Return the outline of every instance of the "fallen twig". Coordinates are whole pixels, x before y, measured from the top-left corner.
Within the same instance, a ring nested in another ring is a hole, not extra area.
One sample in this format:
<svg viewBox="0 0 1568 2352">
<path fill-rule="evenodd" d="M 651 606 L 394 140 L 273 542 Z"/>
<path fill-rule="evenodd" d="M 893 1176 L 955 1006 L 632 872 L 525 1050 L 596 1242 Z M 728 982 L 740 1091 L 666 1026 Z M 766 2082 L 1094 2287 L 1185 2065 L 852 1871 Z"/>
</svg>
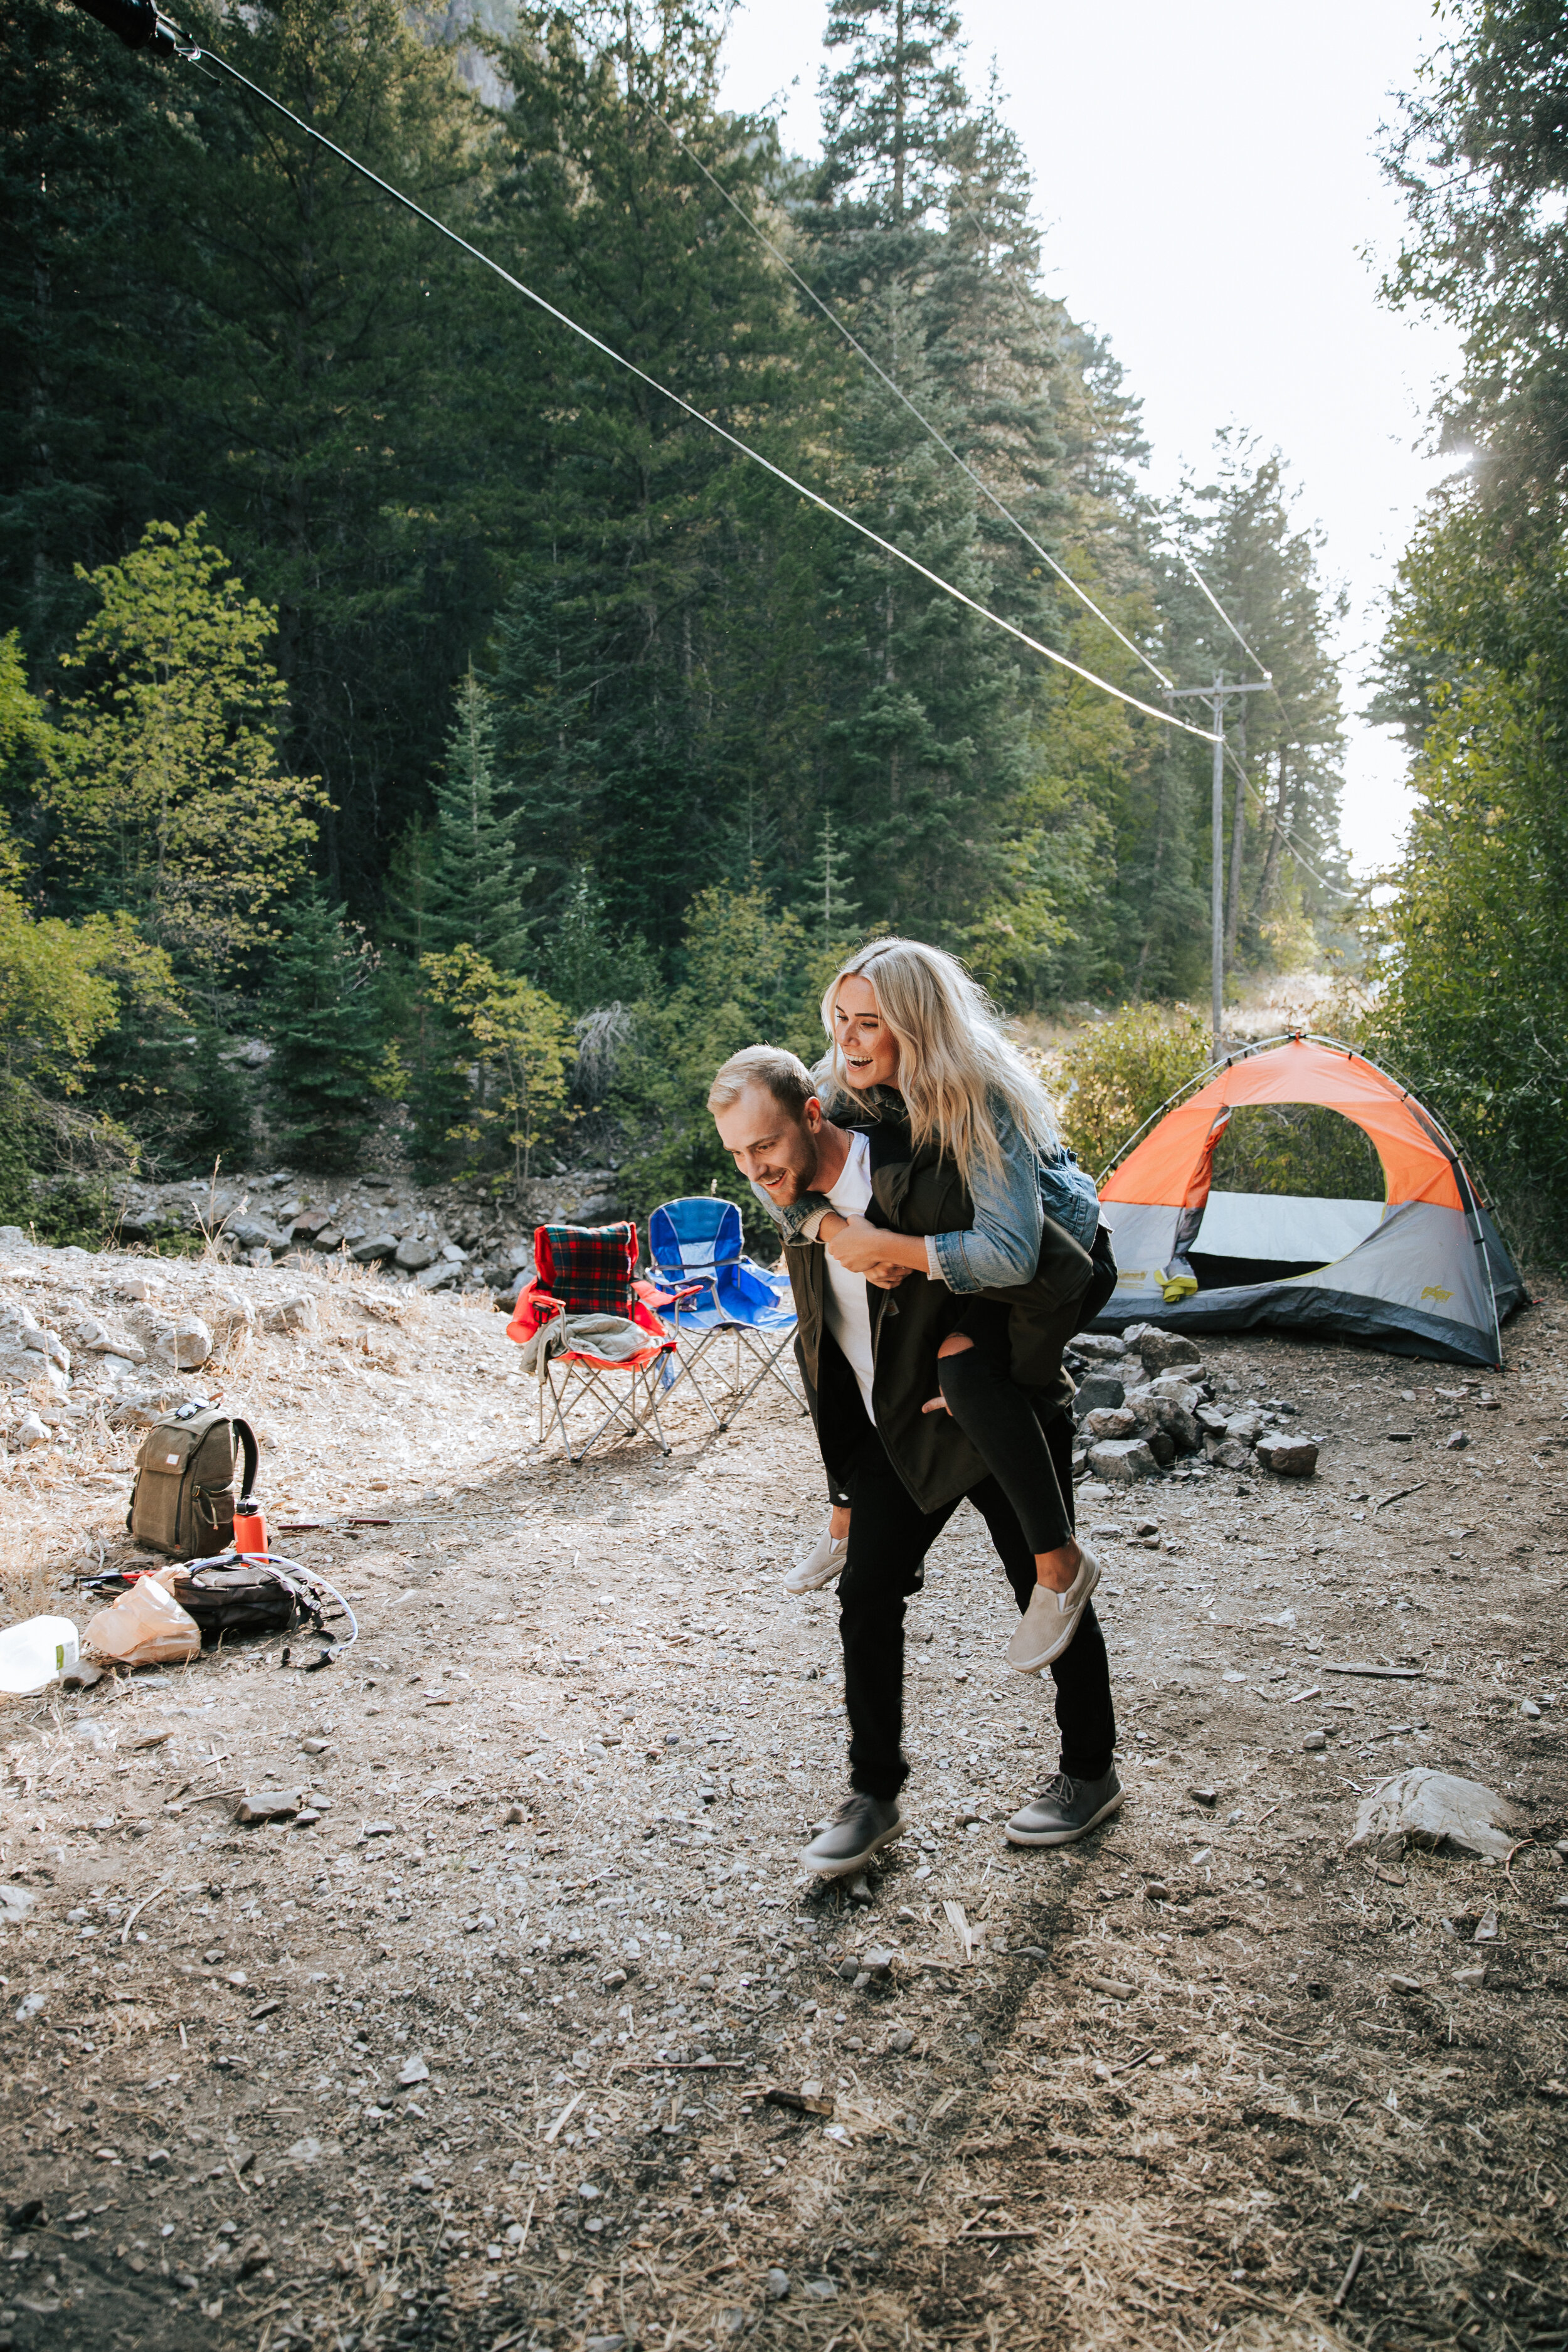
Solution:
<svg viewBox="0 0 1568 2352">
<path fill-rule="evenodd" d="M 553 2143 L 565 2123 L 587 2094 L 585 2085 L 567 2104 L 543 2135 L 547 2143 Z"/>
<path fill-rule="evenodd" d="M 123 1946 L 135 1921 L 161 1896 L 170 1891 L 173 1883 L 172 1879 L 163 1882 L 129 1912 L 121 1928 L 120 1942 Z"/>
<path fill-rule="evenodd" d="M 1342 2279 L 1331 2303 L 1331 2308 L 1336 2310 L 1342 2307 L 1363 2265 L 1365 2256 L 1364 2243 L 1357 2242 Z"/>
<path fill-rule="evenodd" d="M 1373 1506 L 1373 1516 L 1381 1509 L 1424 1489 L 1426 1482 L 1422 1481 L 1394 1491 L 1374 1502 Z"/>
<path fill-rule="evenodd" d="M 739 2059 L 727 2061 L 706 2058 L 694 2061 L 651 2060 L 618 2062 L 611 2072 L 634 2071 L 705 2071 L 744 2070 L 751 2065 L 750 2060 Z"/>
</svg>

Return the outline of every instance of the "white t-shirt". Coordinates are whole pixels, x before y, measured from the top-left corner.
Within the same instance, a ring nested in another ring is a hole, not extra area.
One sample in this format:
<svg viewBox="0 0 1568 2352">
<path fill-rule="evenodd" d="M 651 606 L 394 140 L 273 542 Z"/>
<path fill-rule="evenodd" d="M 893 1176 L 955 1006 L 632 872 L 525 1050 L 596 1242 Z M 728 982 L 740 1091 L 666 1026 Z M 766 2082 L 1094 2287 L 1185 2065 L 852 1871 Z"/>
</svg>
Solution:
<svg viewBox="0 0 1568 2352">
<path fill-rule="evenodd" d="M 867 1277 L 842 1267 L 829 1253 L 826 1257 L 827 1286 L 826 1318 L 828 1330 L 840 1348 L 856 1378 L 868 1417 L 875 1423 L 872 1393 L 874 1370 Z M 872 1195 L 868 1169 L 868 1139 L 864 1132 L 851 1134 L 847 1160 L 837 1183 L 825 1197 L 844 1216 L 863 1215 Z"/>
</svg>

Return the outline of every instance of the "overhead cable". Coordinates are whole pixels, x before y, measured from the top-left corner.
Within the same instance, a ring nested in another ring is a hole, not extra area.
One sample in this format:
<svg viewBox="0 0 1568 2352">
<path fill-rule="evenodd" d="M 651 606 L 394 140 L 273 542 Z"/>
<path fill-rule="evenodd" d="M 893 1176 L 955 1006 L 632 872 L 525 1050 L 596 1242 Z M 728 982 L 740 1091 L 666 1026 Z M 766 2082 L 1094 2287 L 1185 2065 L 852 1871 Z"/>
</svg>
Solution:
<svg viewBox="0 0 1568 2352">
<path fill-rule="evenodd" d="M 502 267 L 496 260 L 288 107 L 216 51 L 190 42 L 158 14 L 157 25 L 172 37 L 177 56 L 193 66 L 206 61 L 263 102 L 396 203 L 440 234 L 548 316 L 793 491 L 995 628 L 1053 664 L 1145 716 L 1204 741 L 1213 742 L 1213 733 L 1142 700 L 1083 667 L 993 611 L 819 492 L 807 486 L 624 355 Z M 105 0 L 88 11 L 110 22 Z"/>
<path fill-rule="evenodd" d="M 762 226 L 742 206 L 652 101 L 641 96 L 637 100 L 661 127 L 835 330 L 1019 536 L 1094 615 L 1168 690 L 1173 684 L 1146 654 L 1100 609 L 1089 593 L 1037 540 L 866 348 L 835 310 L 821 298 Z"/>
</svg>

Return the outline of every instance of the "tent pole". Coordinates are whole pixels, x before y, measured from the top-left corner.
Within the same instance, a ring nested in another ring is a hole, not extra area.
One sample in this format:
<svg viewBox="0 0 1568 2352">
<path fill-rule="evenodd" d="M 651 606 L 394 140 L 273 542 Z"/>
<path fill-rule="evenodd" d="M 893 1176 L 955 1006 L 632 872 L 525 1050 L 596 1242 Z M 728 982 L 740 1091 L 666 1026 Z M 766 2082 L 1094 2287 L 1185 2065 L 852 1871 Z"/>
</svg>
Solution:
<svg viewBox="0 0 1568 2352">
<path fill-rule="evenodd" d="M 1212 976 L 1212 1022 L 1214 1050 L 1216 1059 L 1223 1053 L 1223 1007 L 1225 971 L 1224 897 L 1224 678 L 1222 671 L 1215 676 L 1212 706 L 1214 727 L 1212 780 L 1211 941 Z"/>
</svg>

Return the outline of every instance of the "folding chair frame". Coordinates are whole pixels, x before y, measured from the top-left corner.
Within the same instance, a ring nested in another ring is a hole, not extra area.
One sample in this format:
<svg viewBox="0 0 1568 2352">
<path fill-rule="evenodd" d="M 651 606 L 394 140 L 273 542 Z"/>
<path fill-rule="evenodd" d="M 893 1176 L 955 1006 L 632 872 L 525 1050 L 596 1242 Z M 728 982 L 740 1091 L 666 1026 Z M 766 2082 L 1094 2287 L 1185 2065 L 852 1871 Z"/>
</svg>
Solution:
<svg viewBox="0 0 1568 2352">
<path fill-rule="evenodd" d="M 679 1307 L 667 1319 L 679 1342 L 679 1351 L 666 1376 L 666 1397 L 671 1396 L 683 1379 L 690 1381 L 703 1408 L 720 1431 L 726 1430 L 760 1387 L 770 1379 L 779 1386 L 803 1416 L 808 1410 L 803 1394 L 779 1365 L 779 1360 L 795 1335 L 790 1328 L 770 1333 L 736 1321 L 683 1330 Z M 721 1415 L 698 1378 L 698 1368 L 724 1339 L 732 1336 L 735 1341 L 735 1370 L 720 1398 L 728 1409 Z M 743 1385 L 742 1350 L 757 1367 Z"/>
<path fill-rule="evenodd" d="M 536 1444 L 544 1444 L 549 1415 L 559 1433 L 567 1460 L 576 1465 L 612 1427 L 624 1435 L 642 1435 L 651 1429 L 662 1454 L 668 1455 L 671 1449 L 658 1415 L 659 1377 L 676 1350 L 672 1340 L 632 1359 L 614 1361 L 564 1350 L 553 1355 L 542 1350 L 537 1379 L 538 1423 Z M 575 1404 L 586 1398 L 608 1408 L 602 1420 L 574 1452 L 567 1418 Z M 627 1376 L 627 1391 L 624 1399 L 605 1385 L 605 1376 L 611 1372 Z M 566 1376 L 558 1388 L 554 1375 L 558 1367 Z"/>
</svg>

